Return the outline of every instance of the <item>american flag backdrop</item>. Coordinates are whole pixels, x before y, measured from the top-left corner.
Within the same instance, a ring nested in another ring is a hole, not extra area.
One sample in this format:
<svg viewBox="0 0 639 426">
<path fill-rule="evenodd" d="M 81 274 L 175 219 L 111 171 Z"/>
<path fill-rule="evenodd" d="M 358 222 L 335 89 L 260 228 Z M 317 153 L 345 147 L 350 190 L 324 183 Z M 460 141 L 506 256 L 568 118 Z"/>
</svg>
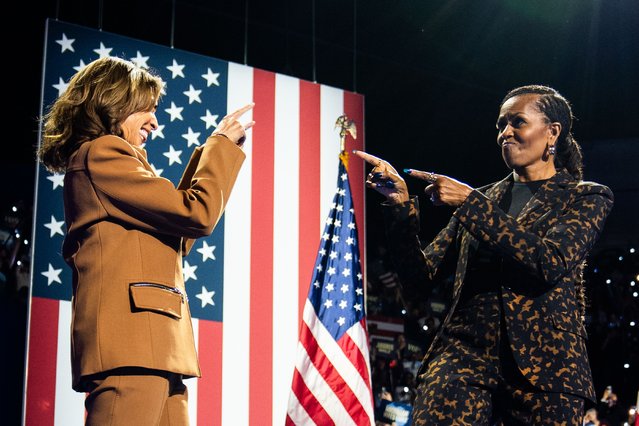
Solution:
<svg viewBox="0 0 639 426">
<path fill-rule="evenodd" d="M 63 91 L 70 76 L 91 61 L 105 55 L 124 57 L 159 72 L 168 85 L 156 114 L 160 125 L 144 147 L 157 173 L 177 183 L 194 147 L 203 143 L 225 113 L 255 101 L 252 117 L 256 122 L 244 146 L 247 157 L 224 214 L 212 235 L 198 240 L 184 263 L 184 277 L 190 302 L 203 378 L 187 380 L 192 425 L 282 425 L 286 422 L 289 396 L 295 370 L 301 322 L 327 213 L 331 212 L 339 168 L 339 130 L 335 128 L 336 119 L 344 113 L 358 125 L 358 139 L 347 141 L 347 150 L 364 148 L 364 99 L 361 95 L 275 73 L 54 20 L 47 21 L 42 92 L 43 111 Z M 62 202 L 63 176 L 39 168 L 37 172 L 32 257 L 32 276 L 25 385 L 24 425 L 82 425 L 84 420 L 84 395 L 71 390 L 70 353 L 71 273 L 60 254 L 65 229 Z M 347 173 L 357 225 L 355 230 L 361 253 L 361 266 L 365 266 L 364 203 L 364 165 L 353 157 Z"/>
</svg>

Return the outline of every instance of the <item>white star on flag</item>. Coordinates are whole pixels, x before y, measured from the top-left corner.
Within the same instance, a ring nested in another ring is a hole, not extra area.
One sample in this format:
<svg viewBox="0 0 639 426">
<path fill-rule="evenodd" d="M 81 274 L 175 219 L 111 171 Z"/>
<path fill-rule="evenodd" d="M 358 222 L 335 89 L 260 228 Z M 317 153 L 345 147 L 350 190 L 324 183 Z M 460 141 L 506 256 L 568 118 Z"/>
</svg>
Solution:
<svg viewBox="0 0 639 426">
<path fill-rule="evenodd" d="M 64 232 L 62 230 L 62 226 L 63 226 L 65 222 L 63 221 L 57 221 L 55 217 L 51 214 L 51 221 L 43 225 L 49 229 L 50 229 L 50 237 L 52 237 L 57 234 L 59 233 L 59 234 L 64 236 Z"/>
<path fill-rule="evenodd" d="M 173 146 L 169 144 L 169 150 L 168 152 L 164 152 L 163 155 L 167 157 L 169 160 L 169 166 L 170 166 L 174 163 L 182 164 L 180 157 L 180 156 L 182 152 L 181 150 L 175 150 Z"/>
<path fill-rule="evenodd" d="M 153 130 L 151 134 L 151 139 L 153 140 L 157 137 L 163 139 L 165 138 L 163 132 L 165 125 L 161 125 L 163 124 L 159 125 L 158 125 L 157 129 Z"/>
<path fill-rule="evenodd" d="M 180 77 L 185 78 L 185 76 L 183 72 L 185 65 L 178 64 L 176 60 L 174 58 L 173 61 L 172 65 L 165 67 L 172 72 L 172 79 L 174 79 L 179 76 Z"/>
<path fill-rule="evenodd" d="M 60 76 L 59 80 L 60 81 L 56 84 L 51 85 L 58 90 L 58 96 L 61 96 L 66 90 L 68 86 L 68 82 L 67 84 Z"/>
<path fill-rule="evenodd" d="M 183 273 L 184 280 L 185 282 L 189 280 L 190 279 L 197 280 L 197 275 L 196 277 L 195 272 L 198 267 L 195 265 L 191 265 L 187 262 L 189 261 L 184 260 Z"/>
<path fill-rule="evenodd" d="M 207 87 L 209 87 L 213 84 L 217 86 L 219 86 L 218 78 L 220 74 L 218 73 L 213 73 L 211 69 L 209 67 L 206 74 L 202 74 L 202 76 L 207 82 Z"/>
<path fill-rule="evenodd" d="M 197 294 L 196 295 L 197 298 L 201 300 L 201 306 L 203 309 L 206 305 L 210 304 L 211 306 L 215 306 L 215 304 L 213 300 L 213 297 L 215 293 L 215 291 L 209 291 L 204 287 L 206 286 L 202 286 L 201 289 L 201 293 Z"/>
<path fill-rule="evenodd" d="M 182 107 L 177 107 L 173 101 L 171 101 L 171 107 L 164 110 L 170 115 L 170 121 L 172 122 L 176 119 L 183 121 L 182 112 L 184 108 Z"/>
<path fill-rule="evenodd" d="M 213 115 L 207 108 L 206 110 L 206 114 L 205 116 L 201 116 L 200 119 L 204 121 L 206 124 L 206 130 L 210 127 L 212 127 L 216 128 L 218 125 L 217 120 L 219 116 L 220 115 Z"/>
<path fill-rule="evenodd" d="M 216 246 L 209 246 L 206 241 L 202 241 L 202 247 L 196 250 L 198 253 L 202 254 L 202 260 L 203 262 L 207 260 L 208 259 L 216 260 L 215 256 L 213 253 L 214 249 L 215 251 Z"/>
<path fill-rule="evenodd" d="M 183 92 L 189 99 L 189 104 L 191 104 L 194 102 L 202 103 L 200 96 L 202 92 L 202 90 L 198 90 L 194 88 L 192 84 L 189 85 L 189 90 Z"/>
<path fill-rule="evenodd" d="M 85 63 L 81 58 L 80 61 L 79 65 L 73 67 L 75 71 L 80 71 L 86 67 L 86 65 Z"/>
<path fill-rule="evenodd" d="M 154 172 L 157 176 L 161 176 L 161 175 L 164 170 L 156 168 L 154 164 L 150 164 Z"/>
<path fill-rule="evenodd" d="M 46 178 L 51 181 L 53 185 L 52 189 L 55 190 L 58 186 L 63 187 L 64 185 L 64 174 L 59 173 L 55 173 L 51 175 Z"/>
<path fill-rule="evenodd" d="M 149 56 L 143 56 L 139 50 L 138 49 L 136 56 L 132 58 L 130 58 L 131 62 L 135 63 L 138 66 L 142 68 L 148 69 L 149 67 L 147 63 L 148 59 L 149 61 Z"/>
<path fill-rule="evenodd" d="M 65 33 L 62 34 L 62 39 L 58 40 L 56 40 L 57 43 L 61 45 L 61 53 L 66 52 L 64 51 L 69 50 L 74 53 L 74 49 L 72 45 L 75 40 L 76 39 L 68 39 Z"/>
<path fill-rule="evenodd" d="M 54 269 L 50 262 L 48 265 L 48 271 L 40 273 L 44 276 L 47 277 L 48 281 L 48 286 L 55 282 L 62 284 L 62 282 L 59 276 L 62 271 L 62 269 Z"/>
<path fill-rule="evenodd" d="M 199 146 L 200 144 L 199 140 L 198 139 L 201 133 L 199 132 L 193 132 L 193 131 L 190 126 L 189 126 L 186 134 L 182 134 L 181 136 L 186 139 L 188 143 L 188 147 L 191 147 L 191 145 L 195 145 Z"/>
<path fill-rule="evenodd" d="M 100 43 L 100 47 L 97 49 L 92 50 L 97 53 L 99 56 L 101 58 L 110 56 L 112 49 L 113 48 L 107 48 L 101 41 Z"/>
</svg>

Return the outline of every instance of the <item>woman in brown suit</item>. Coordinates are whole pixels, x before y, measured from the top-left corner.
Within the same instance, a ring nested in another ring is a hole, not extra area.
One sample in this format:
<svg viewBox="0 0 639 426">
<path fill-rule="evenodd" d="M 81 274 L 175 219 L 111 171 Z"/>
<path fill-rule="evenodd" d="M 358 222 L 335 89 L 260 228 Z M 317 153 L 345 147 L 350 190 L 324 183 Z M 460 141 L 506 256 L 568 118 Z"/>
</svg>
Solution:
<svg viewBox="0 0 639 426">
<path fill-rule="evenodd" d="M 64 206 L 67 231 L 63 246 L 63 256 L 73 272 L 72 363 L 73 389 L 86 393 L 87 425 L 188 425 L 187 390 L 181 379 L 200 376 L 189 309 L 182 273 L 182 260 L 197 237 L 209 236 L 222 214 L 245 156 L 241 148 L 247 131 L 255 123 L 239 124 L 239 117 L 253 107 L 252 103 L 225 117 L 204 145 L 195 149 L 177 188 L 170 181 L 155 174 L 142 146 L 158 124 L 155 113 L 164 85 L 160 77 L 125 60 L 109 57 L 95 60 L 72 77 L 66 90 L 52 105 L 44 118 L 44 135 L 38 154 L 41 161 L 50 171 L 64 172 Z"/>
<path fill-rule="evenodd" d="M 449 310 L 423 361 L 419 374 L 421 380 L 413 410 L 413 425 L 491 425 L 497 422 L 507 425 L 581 425 L 585 401 L 595 399 L 585 343 L 583 269 L 585 259 L 599 236 L 613 204 L 613 193 L 605 186 L 582 180 L 581 150 L 571 134 L 572 112 L 568 101 L 553 88 L 532 85 L 513 89 L 503 98 L 497 120 L 497 141 L 506 165 L 513 171 L 504 180 L 476 189 L 449 177 L 428 172 L 405 170 L 409 175 L 429 182 L 425 189 L 434 204 L 457 207 L 448 224 L 423 251 L 419 241 L 419 207 L 417 197 L 410 197 L 404 180 L 389 163 L 367 153 L 355 152 L 374 167 L 366 183 L 385 196 L 384 210 L 389 244 L 407 297 L 412 297 L 431 280 L 440 277 L 451 278 L 451 298 Z"/>
</svg>

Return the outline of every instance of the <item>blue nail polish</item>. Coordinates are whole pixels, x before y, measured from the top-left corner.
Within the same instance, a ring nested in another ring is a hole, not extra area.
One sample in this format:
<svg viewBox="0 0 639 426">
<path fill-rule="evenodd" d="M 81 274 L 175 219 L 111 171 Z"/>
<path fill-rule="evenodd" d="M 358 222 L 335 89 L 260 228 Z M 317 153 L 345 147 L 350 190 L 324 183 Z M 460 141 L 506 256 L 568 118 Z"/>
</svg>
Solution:
<svg viewBox="0 0 639 426">
<path fill-rule="evenodd" d="M 382 183 L 378 182 L 377 184 L 376 182 L 376 187 L 380 188 L 380 187 L 384 186 Z"/>
<path fill-rule="evenodd" d="M 412 171 L 412 169 L 406 168 L 402 170 L 404 171 L 404 172 L 408 174 L 410 174 Z"/>
<path fill-rule="evenodd" d="M 390 188 L 394 188 L 395 186 L 394 182 L 390 181 L 386 181 L 385 184 L 386 187 Z"/>
<path fill-rule="evenodd" d="M 383 175 L 382 174 L 381 172 L 376 172 L 375 174 L 374 172 L 374 177 L 379 178 Z"/>
</svg>

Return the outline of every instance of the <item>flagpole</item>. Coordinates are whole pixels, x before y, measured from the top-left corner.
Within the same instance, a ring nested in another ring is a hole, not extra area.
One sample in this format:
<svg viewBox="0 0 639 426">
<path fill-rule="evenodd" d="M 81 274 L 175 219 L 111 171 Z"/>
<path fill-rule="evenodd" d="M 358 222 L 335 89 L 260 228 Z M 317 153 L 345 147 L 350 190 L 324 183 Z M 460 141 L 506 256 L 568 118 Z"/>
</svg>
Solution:
<svg viewBox="0 0 639 426">
<path fill-rule="evenodd" d="M 354 140 L 357 138 L 356 125 L 354 121 L 350 119 L 344 114 L 337 118 L 335 126 L 340 128 L 340 152 L 339 157 L 343 162 L 347 171 L 348 169 L 348 154 L 345 150 L 346 135 L 350 133 Z"/>
<path fill-rule="evenodd" d="M 369 345 L 365 313 L 365 281 L 361 271 L 360 246 L 358 240 L 358 228 L 348 173 L 346 167 L 348 156 L 345 149 L 346 134 L 356 138 L 355 122 L 342 114 L 336 121 L 336 128 L 340 127 L 340 149 L 337 182 L 332 204 L 320 241 L 308 295 L 302 315 L 297 355 L 287 410 L 286 424 L 299 426 L 311 424 L 352 424 L 374 426 L 375 422 L 374 402 L 372 388 Z"/>
</svg>

